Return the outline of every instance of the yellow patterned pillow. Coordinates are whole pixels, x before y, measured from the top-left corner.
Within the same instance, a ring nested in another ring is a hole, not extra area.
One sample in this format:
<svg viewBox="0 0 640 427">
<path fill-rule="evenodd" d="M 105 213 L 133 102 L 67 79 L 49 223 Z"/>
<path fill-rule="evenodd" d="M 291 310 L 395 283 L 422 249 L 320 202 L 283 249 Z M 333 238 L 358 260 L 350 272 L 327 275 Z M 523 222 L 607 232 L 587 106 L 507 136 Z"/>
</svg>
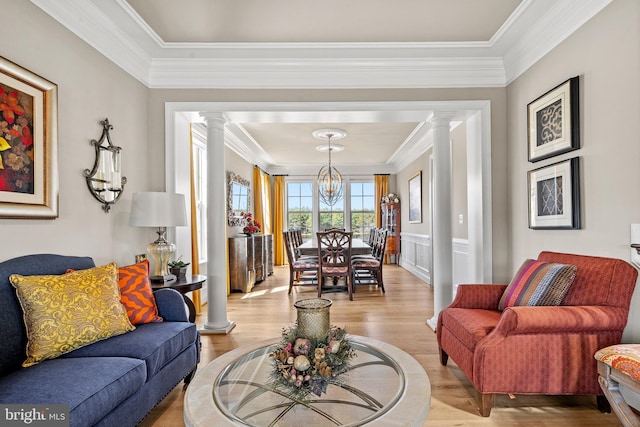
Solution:
<svg viewBox="0 0 640 427">
<path fill-rule="evenodd" d="M 29 276 L 11 275 L 9 280 L 16 289 L 18 298 L 22 307 L 27 334 L 27 358 L 22 366 L 28 367 L 47 359 L 54 358 L 88 344 L 136 329 L 129 321 L 126 310 L 120 302 L 118 279 L 118 269 L 115 262 L 107 265 L 60 275 Z"/>
</svg>

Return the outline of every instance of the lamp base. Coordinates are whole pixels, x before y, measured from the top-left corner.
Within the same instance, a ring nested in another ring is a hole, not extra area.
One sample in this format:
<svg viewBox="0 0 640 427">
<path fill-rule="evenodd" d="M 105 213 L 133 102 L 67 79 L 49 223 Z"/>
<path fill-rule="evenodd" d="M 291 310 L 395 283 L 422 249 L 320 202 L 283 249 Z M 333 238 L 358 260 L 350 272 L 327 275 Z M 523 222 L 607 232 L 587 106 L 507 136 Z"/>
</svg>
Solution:
<svg viewBox="0 0 640 427">
<path fill-rule="evenodd" d="M 163 283 L 172 281 L 177 279 L 176 275 L 170 274 L 166 274 L 168 275 L 160 276 L 150 276 L 150 281 L 154 283 Z"/>
<path fill-rule="evenodd" d="M 147 250 L 154 260 L 155 265 L 154 274 L 150 276 L 151 282 L 166 282 L 177 279 L 175 275 L 169 273 L 168 267 L 168 263 L 171 256 L 175 251 L 176 248 L 174 244 L 166 241 L 165 237 L 166 233 L 166 227 L 159 227 L 158 233 L 158 239 L 147 246 Z"/>
</svg>

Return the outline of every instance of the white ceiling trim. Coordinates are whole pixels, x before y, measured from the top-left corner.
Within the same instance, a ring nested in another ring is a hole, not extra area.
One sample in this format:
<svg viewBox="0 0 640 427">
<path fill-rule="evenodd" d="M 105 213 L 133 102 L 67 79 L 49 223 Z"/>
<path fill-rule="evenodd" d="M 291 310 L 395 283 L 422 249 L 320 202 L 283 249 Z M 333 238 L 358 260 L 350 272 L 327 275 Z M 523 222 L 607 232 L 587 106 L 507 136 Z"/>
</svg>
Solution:
<svg viewBox="0 0 640 427">
<path fill-rule="evenodd" d="M 488 87 L 503 86 L 505 81 L 504 67 L 500 58 L 421 58 L 417 59 L 401 58 L 376 59 L 340 58 L 330 58 L 282 59 L 278 60 L 266 59 L 233 59 L 189 59 L 176 61 L 172 59 L 154 59 L 147 86 L 154 88 L 178 87 L 183 88 L 249 88 L 260 89 L 285 88 L 289 89 L 312 88 L 402 88 L 429 87 L 435 88 L 452 87 Z"/>
<path fill-rule="evenodd" d="M 145 85 L 154 88 L 381 88 L 502 87 L 512 81 L 613 0 L 524 0 L 489 42 L 433 43 L 166 43 L 150 28 L 124 0 L 109 2 L 98 0 L 30 0 L 36 5 Z"/>
<path fill-rule="evenodd" d="M 579 1 L 560 1 L 552 3 L 551 7 L 546 10 L 539 19 L 531 23 L 531 30 L 523 34 L 516 39 L 510 41 L 503 55 L 505 67 L 505 73 L 507 77 L 506 84 L 510 83 L 554 48 L 609 4 L 613 0 L 583 0 Z M 547 6 L 536 3 L 535 7 L 539 8 Z"/>
<path fill-rule="evenodd" d="M 488 105 L 489 101 L 409 101 L 333 102 L 192 102 L 169 102 L 165 104 L 166 125 L 170 127 L 175 113 L 190 115 L 189 121 L 196 122 L 200 112 L 220 112 L 225 118 L 225 145 L 244 158 L 272 175 L 310 176 L 318 173 L 318 164 L 276 165 L 272 159 L 244 130 L 238 123 L 246 122 L 259 123 L 308 123 L 369 122 L 373 123 L 383 121 L 416 122 L 421 123 L 386 163 L 372 165 L 342 164 L 338 168 L 343 175 L 371 175 L 372 172 L 395 174 L 413 162 L 433 145 L 431 127 L 428 123 L 435 112 L 452 112 L 452 128 Z M 166 129 L 166 134 L 171 135 L 170 129 Z"/>
</svg>

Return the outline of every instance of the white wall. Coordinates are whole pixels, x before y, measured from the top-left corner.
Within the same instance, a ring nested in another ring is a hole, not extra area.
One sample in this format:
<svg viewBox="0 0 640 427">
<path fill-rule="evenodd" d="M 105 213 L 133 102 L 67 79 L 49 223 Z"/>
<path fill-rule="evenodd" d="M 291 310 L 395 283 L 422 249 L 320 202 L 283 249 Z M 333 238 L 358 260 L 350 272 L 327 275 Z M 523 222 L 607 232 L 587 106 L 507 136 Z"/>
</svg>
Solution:
<svg viewBox="0 0 640 427">
<path fill-rule="evenodd" d="M 0 38 L 0 51 L 5 58 L 53 82 L 58 85 L 59 172 L 59 218 L 54 220 L 0 219 L 0 233 L 3 243 L 0 247 L 0 260 L 31 253 L 54 253 L 92 256 L 98 264 L 114 261 L 124 264 L 134 263 L 134 254 L 144 252 L 147 243 L 154 240 L 154 232 L 127 226 L 132 192 L 155 187 L 162 188 L 164 184 L 150 182 L 148 156 L 148 89 L 113 64 L 28 1 L 0 0 L 0 8 L 10 15 L 6 35 Z M 129 180 L 121 200 L 106 214 L 89 192 L 82 171 L 93 166 L 94 150 L 89 140 L 99 138 L 102 130 L 101 123 L 107 116 L 114 127 L 112 134 L 113 143 L 123 148 L 123 175 Z"/>
<path fill-rule="evenodd" d="M 640 223 L 640 193 L 637 188 L 640 147 L 638 140 L 640 133 L 640 3 L 636 0 L 616 0 L 509 86 L 507 90 L 508 135 L 508 170 L 510 265 L 511 275 L 525 258 L 536 257 L 541 250 L 549 250 L 615 257 L 630 260 L 630 223 Z M 580 76 L 580 97 L 581 149 L 534 164 L 527 161 L 527 145 L 526 108 L 528 103 L 558 84 L 573 76 Z M 529 230 L 527 220 L 527 171 L 574 156 L 581 157 L 582 230 Z M 640 342 L 640 287 L 637 287 L 632 304 L 632 313 L 623 339 Z"/>
</svg>

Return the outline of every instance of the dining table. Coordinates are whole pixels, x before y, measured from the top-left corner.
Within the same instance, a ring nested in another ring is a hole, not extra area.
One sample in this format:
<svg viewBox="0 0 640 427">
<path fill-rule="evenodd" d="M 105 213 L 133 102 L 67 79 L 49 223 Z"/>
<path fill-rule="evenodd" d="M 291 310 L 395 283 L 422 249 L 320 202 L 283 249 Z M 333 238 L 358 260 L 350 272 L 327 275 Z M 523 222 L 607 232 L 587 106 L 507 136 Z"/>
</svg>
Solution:
<svg viewBox="0 0 640 427">
<path fill-rule="evenodd" d="M 367 254 L 371 253 L 371 246 L 363 240 L 358 238 L 352 238 L 352 242 L 351 255 L 358 255 Z M 318 255 L 317 239 L 311 239 L 304 242 L 299 246 L 298 245 L 298 250 L 301 255 Z"/>
</svg>

